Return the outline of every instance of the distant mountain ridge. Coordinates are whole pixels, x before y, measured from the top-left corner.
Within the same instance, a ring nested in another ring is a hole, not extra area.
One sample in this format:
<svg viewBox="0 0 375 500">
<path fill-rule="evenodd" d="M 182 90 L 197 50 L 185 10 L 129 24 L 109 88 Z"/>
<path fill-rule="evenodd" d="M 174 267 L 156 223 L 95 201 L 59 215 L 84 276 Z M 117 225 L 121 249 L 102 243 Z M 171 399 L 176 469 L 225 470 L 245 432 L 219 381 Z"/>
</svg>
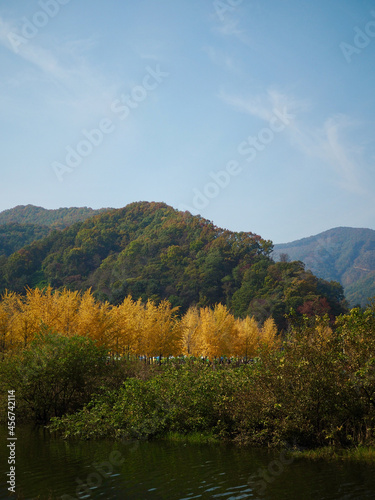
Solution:
<svg viewBox="0 0 375 500">
<path fill-rule="evenodd" d="M 364 228 L 337 227 L 310 237 L 283 244 L 276 244 L 272 255 L 275 260 L 279 259 L 282 254 L 287 254 L 291 260 L 299 260 L 305 263 L 306 267 L 319 277 L 326 280 L 334 280 L 339 282 L 343 285 L 346 298 L 352 306 L 359 304 L 364 306 L 368 303 L 368 299 L 375 296 L 375 230 Z"/>
<path fill-rule="evenodd" d="M 45 226 L 57 229 L 62 229 L 76 222 L 80 222 L 88 219 L 98 214 L 103 213 L 112 209 L 108 208 L 94 209 L 86 207 L 74 207 L 54 209 L 45 209 L 45 208 L 29 204 L 27 205 L 19 205 L 11 209 L 0 212 L 0 225 L 12 223 L 21 224 L 31 224 Z"/>
</svg>

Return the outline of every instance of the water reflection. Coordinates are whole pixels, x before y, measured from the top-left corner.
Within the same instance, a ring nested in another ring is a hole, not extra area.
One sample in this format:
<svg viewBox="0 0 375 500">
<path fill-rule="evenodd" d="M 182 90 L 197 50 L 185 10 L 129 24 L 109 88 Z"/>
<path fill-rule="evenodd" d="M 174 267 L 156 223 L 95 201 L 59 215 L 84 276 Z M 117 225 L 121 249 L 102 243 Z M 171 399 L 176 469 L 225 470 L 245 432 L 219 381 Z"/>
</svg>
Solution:
<svg viewBox="0 0 375 500">
<path fill-rule="evenodd" d="M 227 445 L 194 445 L 159 442 L 68 442 L 57 439 L 42 431 L 25 428 L 17 430 L 16 482 L 18 493 L 22 492 L 24 500 L 39 498 L 87 499 L 190 500 L 195 498 L 235 500 L 248 498 L 276 500 L 371 499 L 375 497 L 375 468 L 364 464 L 312 462 L 300 460 L 284 460 L 279 452 L 239 448 Z M 1 473 L 4 478 L 8 468 L 5 456 L 1 463 Z M 2 500 L 10 497 L 3 485 L 0 494 Z M 5 449 L 6 435 L 4 430 L 0 437 Z"/>
</svg>

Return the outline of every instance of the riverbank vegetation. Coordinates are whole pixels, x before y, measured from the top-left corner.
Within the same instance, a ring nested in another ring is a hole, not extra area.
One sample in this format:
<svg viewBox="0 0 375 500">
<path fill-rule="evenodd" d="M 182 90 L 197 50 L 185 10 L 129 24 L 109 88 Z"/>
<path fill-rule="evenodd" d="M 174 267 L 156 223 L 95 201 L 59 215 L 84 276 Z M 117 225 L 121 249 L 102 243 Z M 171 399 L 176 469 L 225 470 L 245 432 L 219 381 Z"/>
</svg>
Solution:
<svg viewBox="0 0 375 500">
<path fill-rule="evenodd" d="M 96 302 L 91 294 L 66 291 L 56 292 L 48 290 L 28 290 L 26 296 L 6 294 L 0 304 L 0 326 L 2 357 L 0 365 L 0 382 L 4 409 L 7 390 L 15 389 L 17 397 L 17 417 L 49 424 L 51 430 L 60 432 L 62 436 L 78 438 L 144 439 L 190 435 L 254 445 L 301 447 L 307 448 L 373 446 L 375 426 L 375 307 L 356 308 L 332 321 L 328 316 L 297 316 L 292 313 L 288 318 L 289 330 L 280 335 L 271 318 L 261 326 L 251 317 L 236 319 L 222 304 L 211 308 L 191 308 L 181 317 L 167 301 L 142 303 L 128 298 L 118 306 Z"/>
<path fill-rule="evenodd" d="M 375 463 L 375 447 L 358 445 L 359 446 L 348 448 L 340 448 L 332 446 L 327 446 L 315 449 L 305 450 L 295 450 L 290 452 L 292 458 L 299 458 L 316 461 L 316 460 L 335 461 L 343 461 L 360 462 Z"/>
</svg>

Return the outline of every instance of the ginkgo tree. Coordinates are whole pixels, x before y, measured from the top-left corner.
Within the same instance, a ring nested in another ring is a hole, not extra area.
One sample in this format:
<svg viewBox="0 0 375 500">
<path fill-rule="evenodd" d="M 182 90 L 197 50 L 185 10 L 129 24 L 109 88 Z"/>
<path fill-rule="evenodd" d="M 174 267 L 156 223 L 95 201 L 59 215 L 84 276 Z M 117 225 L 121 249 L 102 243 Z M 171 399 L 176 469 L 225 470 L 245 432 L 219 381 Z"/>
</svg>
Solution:
<svg viewBox="0 0 375 500">
<path fill-rule="evenodd" d="M 235 325 L 237 332 L 234 345 L 234 351 L 236 356 L 243 357 L 246 359 L 251 358 L 255 355 L 257 347 L 259 343 L 260 333 L 256 320 L 252 317 L 247 317 L 243 319 L 236 319 Z"/>
<path fill-rule="evenodd" d="M 148 300 L 145 307 L 144 316 L 143 341 L 144 354 L 148 357 L 178 355 L 180 350 L 178 341 L 179 337 L 179 324 L 177 320 L 176 315 L 178 308 L 173 308 L 168 301 L 164 300 L 157 305 L 152 301 Z"/>
<path fill-rule="evenodd" d="M 200 316 L 198 308 L 195 306 L 189 308 L 185 314 L 181 319 L 180 324 L 180 345 L 181 353 L 186 356 L 199 356 L 201 352 L 201 344 L 200 327 L 201 323 Z"/>
<path fill-rule="evenodd" d="M 108 345 L 112 335 L 113 323 L 110 313 L 111 307 L 108 302 L 97 302 L 89 289 L 82 296 L 77 312 L 75 324 L 75 331 L 78 335 L 85 336 L 97 341 L 99 345 Z"/>
<path fill-rule="evenodd" d="M 109 341 L 110 352 L 115 356 L 121 356 L 126 355 L 127 357 L 137 355 L 142 352 L 143 336 L 144 310 L 144 306 L 140 299 L 134 302 L 130 295 L 124 299 L 122 303 L 117 306 L 112 308 L 109 313 L 112 319 L 112 332 Z"/>
<path fill-rule="evenodd" d="M 213 308 L 207 307 L 199 308 L 195 306 L 190 307 L 184 315 L 178 317 L 178 307 L 173 307 L 169 301 L 163 300 L 157 303 L 150 299 L 145 303 L 140 299 L 134 301 L 130 295 L 117 306 L 96 300 L 90 289 L 85 292 L 62 290 L 53 290 L 50 286 L 43 289 L 27 289 L 24 295 L 6 292 L 0 301 L 0 348 L 2 352 L 28 346 L 38 332 L 46 328 L 67 337 L 80 336 L 89 338 L 107 349 L 108 354 L 117 357 L 143 357 L 147 358 L 175 356 L 181 355 L 213 358 L 234 356 L 247 358 L 253 357 L 260 344 L 277 348 L 279 344 L 276 325 L 272 318 L 267 319 L 260 328 L 253 316 L 237 320 L 225 305 L 218 303 Z"/>
<path fill-rule="evenodd" d="M 201 355 L 213 358 L 223 356 L 230 356 L 233 352 L 233 344 L 232 342 L 235 336 L 235 321 L 234 317 L 225 306 L 219 303 L 213 309 L 206 307 L 200 310 L 200 318 L 201 322 L 200 327 L 201 345 L 202 351 Z"/>
</svg>

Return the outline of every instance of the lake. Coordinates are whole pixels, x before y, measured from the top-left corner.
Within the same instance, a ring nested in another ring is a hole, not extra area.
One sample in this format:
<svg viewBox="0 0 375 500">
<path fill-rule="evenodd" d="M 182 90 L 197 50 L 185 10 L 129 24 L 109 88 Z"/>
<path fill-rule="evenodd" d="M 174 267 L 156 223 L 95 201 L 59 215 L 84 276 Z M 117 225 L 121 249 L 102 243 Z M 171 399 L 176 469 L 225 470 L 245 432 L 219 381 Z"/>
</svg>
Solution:
<svg viewBox="0 0 375 500">
<path fill-rule="evenodd" d="M 16 434 L 16 479 L 17 491 L 24 500 L 53 498 L 66 500 L 79 499 L 189 500 L 197 498 L 208 499 L 263 499 L 276 500 L 375 499 L 375 466 L 343 462 L 306 461 L 302 459 L 291 459 L 282 452 L 239 447 L 232 445 L 210 445 L 163 442 L 123 442 L 93 441 L 77 442 L 65 441 L 50 435 L 46 431 L 18 426 Z M 0 433 L 1 447 L 1 480 L 0 499 L 10 498 L 4 478 L 9 471 L 6 430 L 3 425 Z"/>
</svg>

